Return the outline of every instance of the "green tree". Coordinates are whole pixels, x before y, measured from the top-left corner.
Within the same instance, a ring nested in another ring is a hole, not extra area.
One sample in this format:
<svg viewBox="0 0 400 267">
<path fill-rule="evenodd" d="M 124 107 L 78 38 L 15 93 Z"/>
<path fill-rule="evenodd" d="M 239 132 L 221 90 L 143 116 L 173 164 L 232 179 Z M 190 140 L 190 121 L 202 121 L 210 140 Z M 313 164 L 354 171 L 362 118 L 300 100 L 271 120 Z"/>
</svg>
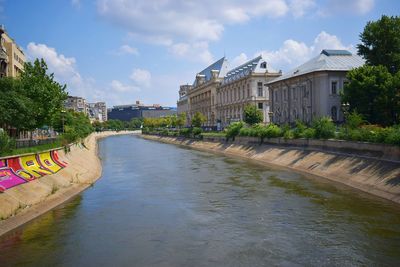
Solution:
<svg viewBox="0 0 400 267">
<path fill-rule="evenodd" d="M 182 112 L 184 113 L 180 113 L 177 118 L 176 122 L 176 126 L 179 128 L 183 127 L 185 125 L 186 119 L 186 113 Z"/>
<path fill-rule="evenodd" d="M 206 121 L 206 117 L 201 113 L 200 112 L 196 112 L 193 117 L 192 120 L 192 127 L 201 127 L 204 122 Z"/>
<path fill-rule="evenodd" d="M 128 128 L 135 129 L 139 129 L 143 123 L 143 119 L 141 118 L 133 118 L 130 122 L 130 127 Z"/>
<path fill-rule="evenodd" d="M 342 101 L 345 103 L 349 103 L 350 111 L 358 110 L 356 111 L 369 122 L 374 124 L 391 125 L 399 122 L 400 106 L 400 74 L 393 75 L 383 66 L 373 66 L 365 65 L 363 66 L 349 71 L 347 75 L 349 82 L 344 88 L 342 95 Z"/>
<path fill-rule="evenodd" d="M 67 97 L 67 93 L 65 92 L 66 86 L 60 84 L 54 80 L 54 74 L 47 74 L 48 68 L 44 60 L 36 59 L 33 64 L 29 62 L 25 63 L 24 70 L 21 75 L 20 79 L 21 79 L 23 94 L 28 98 L 33 101 L 34 105 L 29 111 L 29 120 L 24 128 L 30 130 L 41 127 L 45 125 L 51 125 L 55 116 L 60 113 L 64 105 L 64 101 Z"/>
<path fill-rule="evenodd" d="M 387 16 L 383 15 L 378 21 L 369 21 L 360 35 L 360 39 L 362 43 L 357 45 L 358 54 L 364 57 L 369 65 L 383 65 L 393 74 L 397 73 L 400 69 L 400 17 Z"/>
<path fill-rule="evenodd" d="M 262 111 L 258 109 L 255 105 L 250 105 L 252 104 L 245 106 L 244 111 L 244 120 L 247 124 L 252 125 L 259 123 L 263 121 L 263 115 Z"/>
<path fill-rule="evenodd" d="M 35 104 L 33 100 L 26 96 L 25 92 L 23 89 L 22 84 L 20 79 L 6 77 L 0 79 L 0 127 L 4 126 L 9 127 L 14 127 L 18 129 L 32 129 L 36 124 L 36 118 L 32 116 L 31 111 L 35 106 Z"/>
</svg>

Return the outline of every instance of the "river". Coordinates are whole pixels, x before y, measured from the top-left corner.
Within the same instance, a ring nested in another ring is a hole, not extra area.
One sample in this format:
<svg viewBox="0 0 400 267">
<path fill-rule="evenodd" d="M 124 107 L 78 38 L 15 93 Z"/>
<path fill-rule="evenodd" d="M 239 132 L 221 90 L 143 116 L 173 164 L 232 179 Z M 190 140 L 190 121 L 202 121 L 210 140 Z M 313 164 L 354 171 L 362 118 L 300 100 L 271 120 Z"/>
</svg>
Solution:
<svg viewBox="0 0 400 267">
<path fill-rule="evenodd" d="M 145 140 L 135 136 L 114 136 L 100 141 L 99 153 L 103 163 L 103 177 L 90 188 L 74 199 L 0 239 L 0 266 L 355 266 L 396 266 L 400 266 L 400 208 L 394 204 L 341 185 L 283 170 L 275 169 L 238 159 L 193 150 L 177 146 Z"/>
</svg>

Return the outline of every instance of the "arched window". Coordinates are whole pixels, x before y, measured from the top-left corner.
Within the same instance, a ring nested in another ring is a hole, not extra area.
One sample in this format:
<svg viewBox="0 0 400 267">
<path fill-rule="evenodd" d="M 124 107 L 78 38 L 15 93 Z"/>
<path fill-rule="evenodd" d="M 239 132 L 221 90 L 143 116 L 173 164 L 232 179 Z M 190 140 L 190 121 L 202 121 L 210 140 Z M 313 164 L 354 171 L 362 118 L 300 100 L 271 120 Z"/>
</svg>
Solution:
<svg viewBox="0 0 400 267">
<path fill-rule="evenodd" d="M 337 121 L 337 107 L 335 106 L 334 105 L 331 109 L 331 117 L 333 121 Z"/>
</svg>

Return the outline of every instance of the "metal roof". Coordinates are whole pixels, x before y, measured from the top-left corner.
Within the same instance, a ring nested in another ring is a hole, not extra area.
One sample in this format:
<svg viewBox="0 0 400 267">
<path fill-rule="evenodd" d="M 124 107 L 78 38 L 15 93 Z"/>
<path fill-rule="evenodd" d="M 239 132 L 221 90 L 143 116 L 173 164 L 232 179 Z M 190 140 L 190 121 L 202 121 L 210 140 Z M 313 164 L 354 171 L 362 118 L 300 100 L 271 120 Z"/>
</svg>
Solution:
<svg viewBox="0 0 400 267">
<path fill-rule="evenodd" d="M 222 58 L 218 60 L 197 74 L 199 75 L 203 75 L 205 76 L 205 80 L 207 81 L 211 80 L 212 75 L 211 71 L 214 70 L 220 71 L 219 72 L 218 78 L 219 76 L 221 78 L 225 76 L 227 71 L 228 71 L 228 63 L 224 56 Z M 193 83 L 193 86 L 196 86 L 196 79 Z"/>
<path fill-rule="evenodd" d="M 262 57 L 261 55 L 229 71 L 224 78 L 223 83 L 224 84 L 226 84 L 232 82 L 248 75 L 252 73 L 265 73 L 267 70 L 267 66 L 266 62 Z M 261 67 L 261 63 L 265 63 L 265 67 Z"/>
<path fill-rule="evenodd" d="M 354 55 L 350 52 L 346 50 L 322 50 L 322 52 L 317 56 L 296 68 L 281 76 L 269 82 L 269 84 L 275 83 L 275 82 L 292 78 L 298 76 L 318 71 L 348 71 L 354 68 L 360 67 L 365 64 L 365 60 L 358 55 Z"/>
</svg>

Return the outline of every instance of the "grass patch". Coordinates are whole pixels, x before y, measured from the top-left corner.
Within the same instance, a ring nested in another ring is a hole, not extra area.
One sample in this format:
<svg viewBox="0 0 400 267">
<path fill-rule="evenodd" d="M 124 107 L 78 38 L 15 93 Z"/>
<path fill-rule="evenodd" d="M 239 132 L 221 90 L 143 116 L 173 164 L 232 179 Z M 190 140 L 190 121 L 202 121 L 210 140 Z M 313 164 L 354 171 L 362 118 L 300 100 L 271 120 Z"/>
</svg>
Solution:
<svg viewBox="0 0 400 267">
<path fill-rule="evenodd" d="M 61 140 L 58 140 L 54 142 L 53 143 L 40 145 L 32 147 L 22 148 L 14 149 L 10 152 L 4 153 L 0 153 L 0 156 L 4 157 L 5 156 L 10 156 L 22 154 L 31 153 L 38 153 L 43 151 L 52 149 L 60 147 L 62 147 L 62 143 Z"/>
</svg>

